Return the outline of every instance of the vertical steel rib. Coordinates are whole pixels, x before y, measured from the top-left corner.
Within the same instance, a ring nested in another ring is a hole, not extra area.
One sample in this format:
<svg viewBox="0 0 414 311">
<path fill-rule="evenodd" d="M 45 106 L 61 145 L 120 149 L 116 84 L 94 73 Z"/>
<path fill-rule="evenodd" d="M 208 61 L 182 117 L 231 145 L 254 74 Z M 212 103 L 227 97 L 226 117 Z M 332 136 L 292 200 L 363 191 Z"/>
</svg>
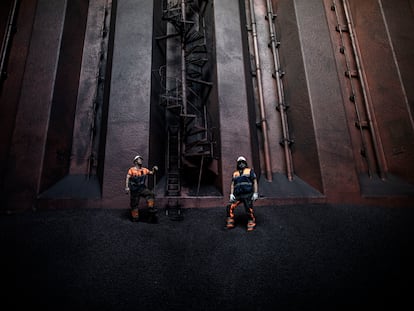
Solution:
<svg viewBox="0 0 414 311">
<path fill-rule="evenodd" d="M 3 78 L 3 74 L 5 74 L 6 61 L 7 55 L 11 46 L 11 41 L 13 28 L 17 14 L 17 9 L 19 0 L 15 0 L 9 13 L 6 31 L 5 30 L 5 35 L 3 39 L 1 48 L 0 67 L 0 90 Z"/>
<path fill-rule="evenodd" d="M 341 26 L 340 19 L 337 8 L 336 0 L 333 0 L 332 5 L 333 5 L 332 9 L 335 13 L 335 15 L 337 22 L 337 31 L 338 31 L 341 43 L 341 51 L 344 55 L 346 70 L 348 74 L 350 84 L 352 101 L 354 105 L 356 116 L 358 123 L 358 129 L 360 134 L 362 147 L 362 151 L 367 165 L 369 177 L 372 177 L 371 160 L 370 162 L 369 155 L 367 152 L 367 144 L 365 138 L 362 120 L 358 105 L 359 98 L 357 96 L 356 91 L 351 73 L 352 69 L 351 68 L 351 61 L 349 55 L 346 50 L 345 45 L 344 34 L 343 36 L 344 31 Z"/>
<path fill-rule="evenodd" d="M 286 107 L 284 97 L 284 92 L 283 83 L 281 79 L 281 75 L 282 73 L 280 64 L 280 60 L 278 50 L 278 42 L 276 37 L 276 33 L 273 22 L 275 15 L 274 16 L 272 5 L 270 0 L 266 0 L 267 12 L 267 18 L 269 27 L 270 41 L 270 46 L 272 51 L 273 59 L 273 63 L 275 71 L 275 76 L 277 87 L 278 103 L 282 127 L 283 143 L 285 157 L 286 167 L 286 172 L 288 180 L 293 180 L 293 165 L 290 144 L 289 129 L 286 112 Z"/>
<path fill-rule="evenodd" d="M 260 118 L 260 122 L 263 135 L 263 149 L 265 163 L 266 177 L 268 181 L 272 181 L 272 175 L 270 157 L 267 123 L 266 118 L 265 112 L 263 91 L 262 78 L 261 67 L 260 63 L 258 43 L 256 21 L 253 0 L 249 0 L 250 12 L 251 18 L 252 32 L 254 48 L 254 53 L 256 68 L 256 74 L 258 90 L 259 100 Z"/>
<path fill-rule="evenodd" d="M 353 25 L 351 19 L 349 8 L 346 0 L 341 0 L 344 8 L 345 16 L 347 21 L 352 47 L 354 51 L 357 68 L 358 73 L 360 77 L 361 86 L 364 98 L 364 102 L 366 111 L 373 144 L 374 151 L 377 162 L 378 172 L 381 179 L 385 179 L 385 163 L 384 154 L 379 141 L 378 136 L 373 120 L 371 112 L 371 101 L 369 100 L 369 96 L 367 92 L 367 88 L 365 84 L 365 77 L 363 74 L 361 64 L 359 57 L 359 51 L 357 43 L 353 29 Z"/>
</svg>

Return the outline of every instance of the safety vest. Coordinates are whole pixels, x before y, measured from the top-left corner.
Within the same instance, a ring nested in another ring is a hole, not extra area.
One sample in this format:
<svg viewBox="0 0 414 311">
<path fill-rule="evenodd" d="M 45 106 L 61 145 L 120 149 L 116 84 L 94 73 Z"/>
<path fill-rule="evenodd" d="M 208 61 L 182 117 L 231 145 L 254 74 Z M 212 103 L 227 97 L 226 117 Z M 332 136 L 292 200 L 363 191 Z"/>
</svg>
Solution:
<svg viewBox="0 0 414 311">
<path fill-rule="evenodd" d="M 253 191 L 253 180 L 257 178 L 254 172 L 251 168 L 245 168 L 242 172 L 238 170 L 234 171 L 232 179 L 233 181 L 234 191 L 234 195 L 238 195 L 252 193 Z"/>
<path fill-rule="evenodd" d="M 128 171 L 128 175 L 130 176 L 129 181 L 129 185 L 128 185 L 131 191 L 141 191 L 145 188 L 146 184 L 146 178 L 150 171 L 149 169 L 143 167 L 141 168 L 131 167 Z"/>
</svg>

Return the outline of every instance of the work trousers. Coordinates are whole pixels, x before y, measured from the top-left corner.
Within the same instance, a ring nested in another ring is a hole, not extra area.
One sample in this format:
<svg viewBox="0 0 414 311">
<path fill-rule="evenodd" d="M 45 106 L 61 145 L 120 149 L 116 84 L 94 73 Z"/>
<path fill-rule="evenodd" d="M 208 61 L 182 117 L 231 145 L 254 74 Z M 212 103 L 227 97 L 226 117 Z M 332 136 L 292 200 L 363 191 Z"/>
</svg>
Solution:
<svg viewBox="0 0 414 311">
<path fill-rule="evenodd" d="M 130 194 L 130 206 L 132 210 L 134 210 L 138 209 L 139 204 L 140 200 L 141 197 L 145 198 L 146 201 L 149 208 L 153 208 L 154 206 L 155 195 L 154 194 L 150 189 L 146 188 L 144 190 L 140 191 L 131 191 Z"/>
<path fill-rule="evenodd" d="M 227 206 L 227 217 L 234 219 L 235 214 L 234 213 L 236 207 L 242 203 L 243 203 L 246 212 L 249 218 L 249 220 L 251 220 L 255 222 L 256 218 L 255 218 L 253 206 L 253 202 L 251 198 L 253 194 L 250 194 L 246 195 L 236 196 L 236 201 L 234 202 L 230 202 Z"/>
</svg>

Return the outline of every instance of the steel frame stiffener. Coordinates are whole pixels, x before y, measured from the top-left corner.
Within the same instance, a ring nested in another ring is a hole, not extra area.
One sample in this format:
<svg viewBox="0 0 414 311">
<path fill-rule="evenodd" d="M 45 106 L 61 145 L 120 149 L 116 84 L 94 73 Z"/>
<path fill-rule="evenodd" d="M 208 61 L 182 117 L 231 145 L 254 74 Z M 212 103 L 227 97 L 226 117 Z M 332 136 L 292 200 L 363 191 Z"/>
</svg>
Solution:
<svg viewBox="0 0 414 311">
<path fill-rule="evenodd" d="M 88 164 L 86 173 L 88 178 L 98 174 L 99 155 L 102 142 L 102 120 L 105 114 L 104 109 L 106 92 L 108 91 L 106 87 L 108 70 L 108 55 L 112 18 L 112 0 L 106 0 L 102 5 L 99 10 L 102 21 L 102 25 L 100 27 L 100 42 L 99 61 L 97 64 L 95 75 L 95 89 L 93 92 L 93 97 L 89 107 L 90 124 L 89 131 L 89 140 L 87 146 L 87 158 Z"/>
<path fill-rule="evenodd" d="M 288 106 L 286 104 L 284 93 L 284 86 L 282 78 L 285 74 L 281 67 L 279 52 L 280 40 L 278 42 L 274 21 L 277 16 L 273 11 L 272 3 L 270 0 L 266 0 L 266 6 L 267 12 L 266 19 L 268 22 L 270 39 L 269 46 L 272 52 L 274 69 L 273 78 L 275 79 L 277 88 L 277 105 L 276 107 L 280 114 L 281 125 L 282 129 L 282 138 L 280 143 L 284 150 L 286 169 L 286 174 L 289 181 L 293 180 L 294 173 L 291 147 L 293 141 L 290 137 L 287 113 Z"/>
<path fill-rule="evenodd" d="M 282 133 L 282 137 L 280 144 L 284 150 L 284 156 L 286 164 L 286 174 L 289 181 L 293 181 L 293 165 L 291 151 L 290 147 L 293 142 L 290 138 L 287 116 L 287 106 L 284 97 L 284 90 L 282 78 L 284 74 L 280 64 L 280 59 L 278 50 L 280 43 L 277 39 L 274 24 L 275 15 L 270 0 L 266 0 L 266 20 L 268 21 L 270 41 L 268 45 L 271 50 L 274 69 L 273 77 L 276 81 L 277 97 L 277 101 L 276 108 L 280 114 Z M 246 7 L 248 10 L 247 14 L 250 18 L 251 26 L 247 29 L 251 34 L 253 47 L 253 51 L 255 63 L 255 74 L 257 85 L 258 97 L 260 116 L 260 127 L 262 131 L 263 139 L 263 152 L 265 164 L 266 178 L 269 182 L 273 180 L 268 133 L 268 129 L 266 116 L 263 90 L 262 73 L 259 49 L 257 28 L 256 23 L 255 4 L 253 0 L 247 0 L 248 4 Z"/>
<path fill-rule="evenodd" d="M 262 131 L 263 139 L 263 151 L 265 166 L 266 178 L 268 181 L 272 181 L 272 171 L 270 157 L 270 151 L 268 133 L 267 121 L 266 117 L 264 100 L 262 79 L 262 75 L 260 59 L 258 43 L 256 21 L 254 6 L 253 0 L 248 0 L 248 8 L 250 15 L 250 28 L 247 29 L 251 33 L 253 45 L 253 49 L 255 64 L 255 74 L 257 82 L 258 97 L 259 101 L 260 121 L 260 127 Z"/>
<path fill-rule="evenodd" d="M 11 47 L 13 37 L 16 30 L 16 24 L 17 18 L 20 2 L 19 0 L 14 0 L 11 6 L 9 13 L 4 37 L 3 36 L 0 52 L 0 92 L 1 92 L 4 80 L 6 80 L 7 76 L 7 62 Z"/>
<path fill-rule="evenodd" d="M 355 125 L 360 134 L 361 140 L 361 146 L 360 153 L 366 162 L 368 174 L 370 179 L 376 171 L 381 179 L 385 179 L 385 160 L 372 115 L 372 103 L 366 86 L 365 77 L 361 66 L 360 55 L 352 21 L 349 6 L 346 0 L 337 1 L 333 0 L 331 6 L 331 11 L 334 12 L 337 23 L 335 29 L 339 35 L 340 43 L 339 52 L 344 55 L 345 69 L 345 77 L 348 78 L 348 83 L 350 90 L 349 101 L 354 104 L 356 118 Z"/>
<path fill-rule="evenodd" d="M 204 66 L 208 63 L 208 55 L 206 37 L 206 28 L 204 16 L 208 0 L 165 0 L 163 4 L 163 19 L 171 24 L 173 30 L 164 36 L 156 38 L 160 39 L 179 38 L 180 45 L 177 49 L 180 55 L 180 68 L 175 76 L 169 77 L 166 69 L 163 73 L 167 82 L 165 91 L 160 97 L 162 106 L 166 108 L 166 122 L 168 134 L 167 149 L 167 169 L 166 196 L 181 196 L 182 169 L 186 167 L 192 167 L 199 168 L 197 196 L 199 192 L 205 160 L 213 158 L 213 145 L 206 104 L 212 84 L 205 76 Z"/>
</svg>

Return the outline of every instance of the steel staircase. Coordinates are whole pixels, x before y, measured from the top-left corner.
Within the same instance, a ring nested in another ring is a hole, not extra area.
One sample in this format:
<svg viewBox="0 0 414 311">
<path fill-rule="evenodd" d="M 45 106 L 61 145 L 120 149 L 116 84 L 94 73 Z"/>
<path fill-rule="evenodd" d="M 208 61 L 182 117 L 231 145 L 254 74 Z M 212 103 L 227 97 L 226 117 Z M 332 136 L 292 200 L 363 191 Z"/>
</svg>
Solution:
<svg viewBox="0 0 414 311">
<path fill-rule="evenodd" d="M 185 70 L 185 79 L 182 77 L 164 78 L 172 83 L 160 96 L 162 105 L 167 111 L 168 143 L 166 196 L 181 196 L 181 173 L 183 166 L 198 167 L 206 158 L 213 156 L 213 142 L 211 138 L 208 120 L 208 114 L 205 103 L 205 99 L 209 93 L 212 83 L 206 79 L 203 69 L 208 62 L 208 55 L 204 20 L 203 16 L 208 0 L 190 1 L 165 1 L 162 19 L 173 25 L 174 32 L 165 35 L 157 38 L 159 40 L 180 37 L 181 41 L 181 55 L 185 63 L 181 65 L 181 73 Z M 200 166 L 200 175 L 204 167 Z"/>
</svg>

